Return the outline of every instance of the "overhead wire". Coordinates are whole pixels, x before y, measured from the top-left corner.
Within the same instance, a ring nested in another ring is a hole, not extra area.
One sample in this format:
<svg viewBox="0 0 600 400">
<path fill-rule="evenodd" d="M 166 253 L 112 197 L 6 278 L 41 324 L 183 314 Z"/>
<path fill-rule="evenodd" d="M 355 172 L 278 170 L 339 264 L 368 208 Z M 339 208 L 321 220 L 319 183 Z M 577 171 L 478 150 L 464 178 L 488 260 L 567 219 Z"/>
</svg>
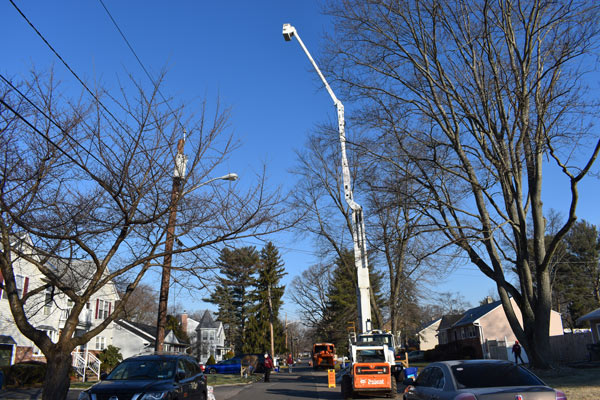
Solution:
<svg viewBox="0 0 600 400">
<path fill-rule="evenodd" d="M 102 109 L 114 119 L 121 128 L 126 132 L 127 130 L 111 111 L 107 108 L 97 96 L 85 83 L 56 50 L 41 33 L 33 24 L 22 11 L 14 2 L 13 0 L 9 0 L 12 5 L 42 40 L 47 46 L 56 56 L 85 89 L 94 99 L 97 103 L 101 105 Z"/>
<path fill-rule="evenodd" d="M 156 88 L 159 94 L 182 129 L 185 136 L 186 130 L 184 126 L 177 115 L 171 107 L 169 103 L 164 96 L 160 90 L 152 76 L 147 69 L 135 51 L 133 47 L 116 21 L 108 9 L 103 0 L 98 0 L 108 15 L 110 19 L 121 36 L 134 56 L 144 72 L 151 82 Z"/>
<path fill-rule="evenodd" d="M 0 78 L 11 88 L 15 91 L 33 107 L 42 115 L 55 126 L 66 136 L 75 143 L 79 144 L 77 140 L 63 129 L 52 117 L 48 115 L 26 95 L 22 92 L 11 82 L 4 75 L 0 73 Z M 68 157 L 72 161 L 81 166 L 82 164 L 76 160 L 67 152 L 55 143 L 54 143 L 50 137 L 40 131 L 36 127 L 1 98 L 0 97 L 0 102 L 35 131 L 44 138 L 56 148 Z M 80 146 L 86 153 L 101 165 L 106 165 L 86 148 L 84 146 Z"/>
</svg>

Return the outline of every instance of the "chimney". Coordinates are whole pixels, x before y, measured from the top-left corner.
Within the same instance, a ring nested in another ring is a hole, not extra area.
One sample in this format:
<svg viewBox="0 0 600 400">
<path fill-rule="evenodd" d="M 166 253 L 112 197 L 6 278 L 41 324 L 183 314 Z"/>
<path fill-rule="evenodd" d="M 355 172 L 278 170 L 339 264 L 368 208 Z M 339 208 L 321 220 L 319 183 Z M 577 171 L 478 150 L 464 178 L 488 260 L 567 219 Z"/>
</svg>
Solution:
<svg viewBox="0 0 600 400">
<path fill-rule="evenodd" d="M 493 300 L 491 296 L 487 296 L 486 300 L 487 304 L 489 304 L 493 303 Z"/>
<path fill-rule="evenodd" d="M 180 319 L 181 317 L 181 322 L 182 330 L 187 334 L 189 334 L 187 329 L 188 327 L 188 316 L 185 310 L 184 311 L 182 315 L 181 313 Z"/>
</svg>

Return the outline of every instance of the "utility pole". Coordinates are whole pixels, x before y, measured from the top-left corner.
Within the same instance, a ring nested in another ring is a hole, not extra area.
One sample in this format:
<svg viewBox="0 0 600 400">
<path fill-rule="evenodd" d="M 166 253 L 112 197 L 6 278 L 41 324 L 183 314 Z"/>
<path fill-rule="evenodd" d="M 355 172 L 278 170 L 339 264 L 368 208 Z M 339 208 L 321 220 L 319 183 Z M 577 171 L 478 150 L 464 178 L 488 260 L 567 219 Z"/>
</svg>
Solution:
<svg viewBox="0 0 600 400">
<path fill-rule="evenodd" d="M 271 296 L 271 285 L 269 282 L 268 287 L 268 301 L 269 311 L 270 317 L 269 315 L 270 335 L 270 336 L 271 357 L 274 357 L 274 339 L 273 322 L 274 318 L 273 311 Z"/>
<path fill-rule="evenodd" d="M 167 311 L 170 282 L 173 246 L 175 237 L 175 229 L 178 201 L 183 188 L 183 181 L 185 177 L 187 158 L 184 154 L 184 149 L 185 139 L 178 140 L 177 153 L 175 160 L 175 168 L 173 176 L 173 184 L 169 208 L 169 215 L 165 247 L 165 253 L 163 265 L 159 302 L 155 351 L 163 351 L 167 318 Z"/>
</svg>

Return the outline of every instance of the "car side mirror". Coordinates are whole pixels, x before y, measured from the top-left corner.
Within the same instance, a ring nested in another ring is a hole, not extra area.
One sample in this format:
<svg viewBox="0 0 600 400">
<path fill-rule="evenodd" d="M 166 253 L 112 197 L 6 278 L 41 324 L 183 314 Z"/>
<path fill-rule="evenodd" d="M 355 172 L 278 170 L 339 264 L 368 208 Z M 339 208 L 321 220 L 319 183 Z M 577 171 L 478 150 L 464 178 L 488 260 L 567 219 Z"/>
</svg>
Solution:
<svg viewBox="0 0 600 400">
<path fill-rule="evenodd" d="M 186 375 L 184 371 L 178 371 L 176 376 L 178 381 L 185 379 Z"/>
<path fill-rule="evenodd" d="M 416 386 L 416 383 L 414 379 L 412 378 L 411 378 L 404 379 L 403 384 L 403 385 L 407 386 L 412 385 L 412 386 Z"/>
<path fill-rule="evenodd" d="M 108 373 L 105 372 L 100 375 L 100 380 L 105 380 L 107 378 L 108 374 Z"/>
</svg>

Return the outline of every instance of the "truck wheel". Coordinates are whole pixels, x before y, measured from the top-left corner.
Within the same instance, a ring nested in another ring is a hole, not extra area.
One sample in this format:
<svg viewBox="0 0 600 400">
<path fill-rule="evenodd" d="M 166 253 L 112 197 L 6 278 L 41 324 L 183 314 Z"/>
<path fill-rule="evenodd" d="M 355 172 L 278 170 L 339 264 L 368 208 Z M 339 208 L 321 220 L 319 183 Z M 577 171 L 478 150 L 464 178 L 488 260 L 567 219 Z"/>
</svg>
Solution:
<svg viewBox="0 0 600 400">
<path fill-rule="evenodd" d="M 397 394 L 397 384 L 395 379 L 391 379 L 391 390 L 389 394 L 390 399 L 391 398 L 395 398 Z"/>
<path fill-rule="evenodd" d="M 351 379 L 349 375 L 346 375 L 342 377 L 341 390 L 342 398 L 345 399 L 349 399 L 353 397 L 353 392 Z"/>
</svg>

